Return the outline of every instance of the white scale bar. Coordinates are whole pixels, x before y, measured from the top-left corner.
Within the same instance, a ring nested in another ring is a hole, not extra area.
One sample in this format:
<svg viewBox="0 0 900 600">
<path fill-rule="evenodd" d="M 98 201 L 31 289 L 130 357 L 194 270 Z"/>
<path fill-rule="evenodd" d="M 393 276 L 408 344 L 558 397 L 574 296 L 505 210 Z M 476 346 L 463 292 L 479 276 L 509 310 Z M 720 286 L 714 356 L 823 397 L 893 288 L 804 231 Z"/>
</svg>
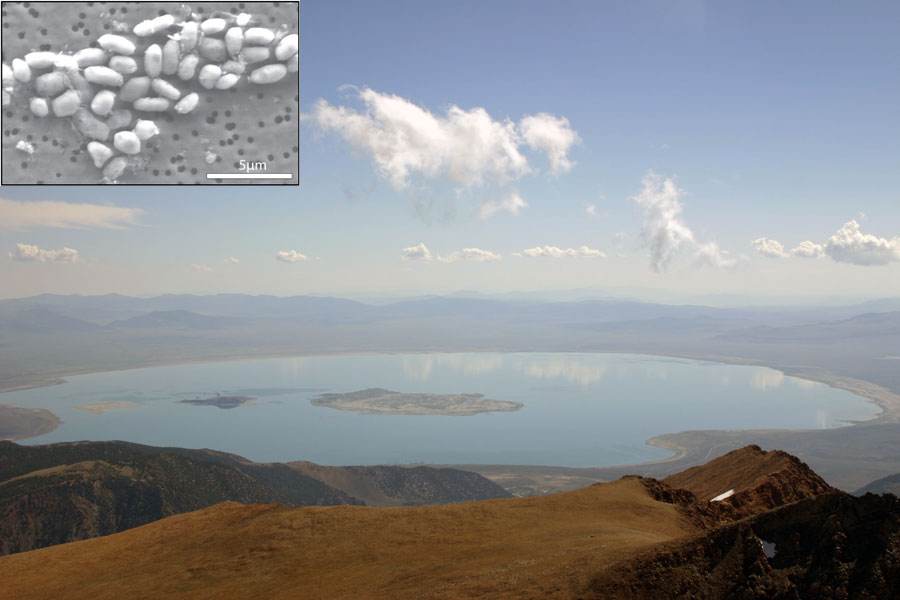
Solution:
<svg viewBox="0 0 900 600">
<path fill-rule="evenodd" d="M 292 179 L 292 174 L 288 173 L 243 174 L 235 173 L 209 173 L 205 176 L 209 179 Z"/>
</svg>

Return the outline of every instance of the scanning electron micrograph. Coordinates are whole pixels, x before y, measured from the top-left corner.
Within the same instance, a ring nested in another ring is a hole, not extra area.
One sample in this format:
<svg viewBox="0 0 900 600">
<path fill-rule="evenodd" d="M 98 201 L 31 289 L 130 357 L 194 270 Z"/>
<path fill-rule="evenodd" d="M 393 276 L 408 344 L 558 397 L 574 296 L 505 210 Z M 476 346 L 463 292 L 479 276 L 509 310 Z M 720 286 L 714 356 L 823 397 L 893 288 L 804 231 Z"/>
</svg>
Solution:
<svg viewBox="0 0 900 600">
<path fill-rule="evenodd" d="M 299 185 L 299 2 L 2 2 L 2 184 L 240 184 Z"/>
</svg>

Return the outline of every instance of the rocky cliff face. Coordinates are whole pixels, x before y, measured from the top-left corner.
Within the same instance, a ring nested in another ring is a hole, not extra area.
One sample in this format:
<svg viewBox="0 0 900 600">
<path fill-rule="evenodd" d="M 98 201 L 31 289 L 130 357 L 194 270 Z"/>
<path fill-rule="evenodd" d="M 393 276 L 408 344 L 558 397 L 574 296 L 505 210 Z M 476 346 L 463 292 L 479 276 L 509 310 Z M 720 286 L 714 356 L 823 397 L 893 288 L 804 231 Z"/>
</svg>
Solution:
<svg viewBox="0 0 900 600">
<path fill-rule="evenodd" d="M 704 464 L 667 477 L 661 481 L 673 488 L 689 490 L 695 494 L 700 505 L 707 504 L 722 516 L 722 520 L 732 520 L 756 514 L 780 506 L 825 493 L 837 491 L 804 463 L 794 456 L 778 450 L 764 451 L 754 444 L 731 452 Z M 713 498 L 733 490 L 733 495 L 716 502 L 710 502 Z"/>
<path fill-rule="evenodd" d="M 858 498 L 841 492 L 830 492 L 715 528 L 688 540 L 669 543 L 615 566 L 594 578 L 584 594 L 584 598 L 675 598 L 740 599 L 857 598 L 876 599 L 900 597 L 900 501 L 892 495 L 878 496 L 871 494 Z"/>
</svg>

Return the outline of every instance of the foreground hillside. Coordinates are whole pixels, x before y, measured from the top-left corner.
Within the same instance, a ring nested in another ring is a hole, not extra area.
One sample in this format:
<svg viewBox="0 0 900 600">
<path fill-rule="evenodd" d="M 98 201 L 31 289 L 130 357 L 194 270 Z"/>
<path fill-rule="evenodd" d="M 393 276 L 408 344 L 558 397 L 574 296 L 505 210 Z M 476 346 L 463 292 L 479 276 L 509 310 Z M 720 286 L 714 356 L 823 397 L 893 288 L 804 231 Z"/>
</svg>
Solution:
<svg viewBox="0 0 900 600">
<path fill-rule="evenodd" d="M 22 598 L 210 598 L 233 597 L 297 598 L 780 598 L 814 597 L 885 598 L 900 595 L 900 503 L 893 496 L 857 498 L 832 489 L 805 465 L 789 455 L 748 446 L 681 475 L 682 484 L 705 495 L 735 490 L 731 497 L 717 503 L 651 478 L 629 477 L 575 491 L 534 498 L 500 499 L 444 506 L 378 508 L 357 506 L 295 507 L 225 503 L 113 535 L 0 558 L 0 575 L 9 597 Z"/>
<path fill-rule="evenodd" d="M 392 466 L 366 467 L 323 467 L 310 463 L 256 463 L 231 454 L 205 450 L 154 447 L 122 442 L 87 442 L 26 446 L 0 441 L 0 554 L 8 554 L 119 532 L 170 516 L 203 508 L 225 501 L 290 505 L 417 505 L 458 502 L 510 496 L 504 489 L 475 473 L 425 467 L 407 468 Z"/>
</svg>

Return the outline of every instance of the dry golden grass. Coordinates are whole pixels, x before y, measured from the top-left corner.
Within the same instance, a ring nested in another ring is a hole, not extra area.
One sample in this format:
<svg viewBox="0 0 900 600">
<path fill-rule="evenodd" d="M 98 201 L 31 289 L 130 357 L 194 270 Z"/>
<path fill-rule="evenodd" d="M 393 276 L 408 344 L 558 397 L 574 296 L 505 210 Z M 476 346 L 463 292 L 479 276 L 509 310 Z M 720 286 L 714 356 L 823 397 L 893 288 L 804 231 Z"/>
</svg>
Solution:
<svg viewBox="0 0 900 600">
<path fill-rule="evenodd" d="M 413 508 L 245 506 L 229 502 L 114 535 L 0 558 L 0 597 L 21 599 L 226 598 L 396 599 L 401 598 L 570 598 L 577 594 L 589 577 L 640 548 L 695 532 L 695 528 L 674 506 L 653 500 L 639 480 L 631 478 L 552 496 Z"/>
</svg>

